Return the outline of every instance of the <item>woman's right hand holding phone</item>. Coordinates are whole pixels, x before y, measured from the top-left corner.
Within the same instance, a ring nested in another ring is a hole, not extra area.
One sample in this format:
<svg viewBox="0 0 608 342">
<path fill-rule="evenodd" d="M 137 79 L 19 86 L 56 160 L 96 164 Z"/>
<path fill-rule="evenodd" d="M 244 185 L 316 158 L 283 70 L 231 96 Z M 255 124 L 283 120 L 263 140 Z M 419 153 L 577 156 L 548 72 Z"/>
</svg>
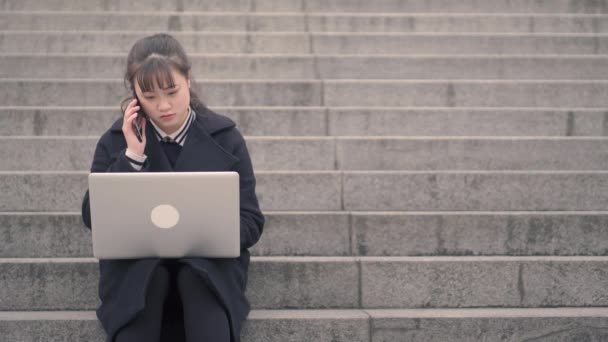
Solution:
<svg viewBox="0 0 608 342">
<path fill-rule="evenodd" d="M 124 113 L 122 131 L 125 137 L 127 143 L 127 147 L 130 151 L 139 155 L 144 155 L 146 140 L 145 129 L 146 131 L 146 119 L 138 117 L 138 112 L 140 109 L 137 99 L 133 99 L 127 106 Z M 140 142 L 135 131 L 134 123 L 137 119 L 142 132 L 141 135 L 142 141 Z"/>
</svg>

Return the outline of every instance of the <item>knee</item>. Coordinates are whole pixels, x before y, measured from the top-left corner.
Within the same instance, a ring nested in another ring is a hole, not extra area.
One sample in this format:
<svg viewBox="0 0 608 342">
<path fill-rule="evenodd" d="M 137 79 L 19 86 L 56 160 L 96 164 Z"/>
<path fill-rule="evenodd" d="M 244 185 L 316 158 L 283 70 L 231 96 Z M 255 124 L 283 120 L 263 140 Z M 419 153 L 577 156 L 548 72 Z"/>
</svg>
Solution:
<svg viewBox="0 0 608 342">
<path fill-rule="evenodd" d="M 180 267 L 177 274 L 177 278 L 178 284 L 188 284 L 197 281 L 198 276 L 196 274 L 194 270 L 190 267 L 186 265 Z"/>
<path fill-rule="evenodd" d="M 170 284 L 170 274 L 166 267 L 162 265 L 158 265 L 153 272 L 150 279 L 149 287 L 149 291 L 157 292 L 163 292 L 161 293 L 167 292 Z"/>
<path fill-rule="evenodd" d="M 187 291 L 194 288 L 200 289 L 204 285 L 201 279 L 191 267 L 184 265 L 178 270 L 177 277 L 177 281 L 178 287 L 180 291 Z"/>
</svg>

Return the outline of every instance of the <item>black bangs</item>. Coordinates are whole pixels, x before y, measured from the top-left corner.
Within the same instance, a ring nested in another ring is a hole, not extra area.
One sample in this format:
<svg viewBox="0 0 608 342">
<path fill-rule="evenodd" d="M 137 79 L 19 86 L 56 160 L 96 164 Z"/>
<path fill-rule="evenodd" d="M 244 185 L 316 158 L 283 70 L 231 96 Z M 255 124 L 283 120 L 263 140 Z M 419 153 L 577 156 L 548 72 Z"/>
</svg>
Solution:
<svg viewBox="0 0 608 342">
<path fill-rule="evenodd" d="M 142 92 L 152 92 L 157 86 L 160 90 L 176 86 L 172 73 L 170 62 L 168 59 L 157 56 L 151 56 L 144 60 L 136 74 L 136 80 Z"/>
</svg>

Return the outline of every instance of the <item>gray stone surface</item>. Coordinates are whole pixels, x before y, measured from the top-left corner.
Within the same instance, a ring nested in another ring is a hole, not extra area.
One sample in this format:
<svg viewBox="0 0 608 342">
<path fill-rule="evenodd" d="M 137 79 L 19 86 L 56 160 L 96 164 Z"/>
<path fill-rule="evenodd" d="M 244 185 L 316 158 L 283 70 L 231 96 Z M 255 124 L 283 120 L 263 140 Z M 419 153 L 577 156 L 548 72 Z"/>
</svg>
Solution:
<svg viewBox="0 0 608 342">
<path fill-rule="evenodd" d="M 608 81 L 557 81 L 509 80 L 493 81 L 456 80 L 452 81 L 440 80 L 329 80 L 322 81 L 308 80 L 208 80 L 200 82 L 204 101 L 211 106 L 392 106 L 473 107 L 607 107 Z M 4 79 L 0 84 L 5 91 L 0 94 L 0 100 L 7 106 L 107 106 L 118 105 L 124 96 L 124 88 L 119 80 L 73 80 L 63 79 L 43 80 Z M 30 93 L 37 93 L 36 97 L 26 96 Z"/>
<path fill-rule="evenodd" d="M 253 257 L 250 265 L 247 296 L 254 308 L 270 308 L 274 309 L 289 308 L 353 308 L 359 304 L 358 279 L 358 268 L 354 258 L 288 257 Z M 0 259 L 0 294 L 3 299 L 0 303 L 0 310 L 6 311 L 13 310 L 32 311 L 45 310 L 93 310 L 98 306 L 97 286 L 99 270 L 96 259 Z"/>
<path fill-rule="evenodd" d="M 602 80 L 608 78 L 608 60 L 601 56 L 525 56 L 499 56 L 495 55 L 485 56 L 465 56 L 453 55 L 451 56 L 350 56 L 346 57 L 326 56 L 318 56 L 316 61 L 321 77 L 327 79 L 487 79 L 491 80 L 514 79 L 566 79 L 575 80 L 580 79 L 591 80 L 595 79 Z"/>
<path fill-rule="evenodd" d="M 578 309 L 560 308 L 558 309 L 475 309 L 433 310 L 365 310 L 371 317 L 373 328 L 371 341 L 376 342 L 409 341 L 426 342 L 440 342 L 449 341 L 453 342 L 494 341 L 516 342 L 527 341 L 552 342 L 566 342 L 579 341 L 598 342 L 608 340 L 608 318 L 606 314 L 606 309 Z"/>
<path fill-rule="evenodd" d="M 7 161 L 0 166 L 1 171 L 48 171 L 55 170 L 82 171 L 90 169 L 95 147 L 99 138 L 79 137 L 7 137 L 0 137 L 0 160 Z M 316 137 L 305 138 L 287 137 L 246 137 L 247 145 L 255 170 L 334 170 L 336 166 L 335 147 L 335 142 L 333 138 Z"/>
<path fill-rule="evenodd" d="M 0 238 L 3 242 L 0 258 L 93 257 L 91 235 L 82 222 L 81 215 L 77 213 L 0 213 Z M 264 212 L 266 220 L 261 240 L 250 250 L 252 255 L 273 256 L 299 255 L 306 256 L 351 256 L 349 220 L 348 214 L 341 212 L 300 212 L 286 213 Z"/>
<path fill-rule="evenodd" d="M 352 212 L 353 253 L 365 256 L 384 255 L 388 256 L 477 255 L 608 255 L 608 216 L 605 212 L 591 213 L 580 212 L 576 213 L 551 212 L 535 213 L 522 212 L 444 213 L 374 213 Z"/>
<path fill-rule="evenodd" d="M 0 30 L 77 30 L 85 29 L 90 30 L 117 31 L 140 31 L 143 27 L 147 30 L 164 31 L 203 31 L 208 32 L 253 31 L 272 31 L 297 32 L 306 30 L 306 17 L 300 13 L 281 13 L 253 14 L 248 12 L 238 13 L 213 13 L 189 12 L 183 13 L 170 12 L 140 13 L 126 12 L 121 14 L 102 12 L 89 12 L 85 13 L 73 12 L 55 12 L 37 13 L 27 12 L 13 13 L 5 12 L 0 14 Z M 583 22 L 589 24 L 595 21 L 588 19 Z M 565 23 L 561 25 L 569 25 Z"/>
<path fill-rule="evenodd" d="M 501 32 L 518 33 L 546 32 L 583 33 L 600 33 L 608 31 L 608 24 L 604 15 L 550 15 L 508 14 L 504 13 L 498 14 L 440 13 L 432 14 L 394 13 L 361 12 L 356 14 L 325 13 L 317 15 L 313 14 L 308 16 L 308 24 L 312 32 L 475 32 L 480 33 L 484 32 L 493 33 Z M 448 6 L 454 4 L 451 2 L 444 4 Z"/>
<path fill-rule="evenodd" d="M 387 136 L 470 136 L 475 135 L 494 136 L 608 136 L 608 113 L 605 109 L 531 108 L 377 108 L 370 107 L 336 108 L 323 109 L 316 107 L 211 107 L 216 111 L 234 120 L 242 134 L 248 136 L 270 135 L 295 136 Z M 64 135 L 101 136 L 121 114 L 117 104 L 115 107 L 40 107 L 36 108 L 20 107 L 0 107 L 0 134 L 4 136 L 59 136 Z"/>
<path fill-rule="evenodd" d="M 329 80 L 324 82 L 324 105 L 333 106 L 386 106 L 433 107 L 438 106 L 457 107 L 608 107 L 608 81 L 482 81 L 462 80 L 446 81 L 442 80 L 422 81 L 415 80 L 389 81 L 364 80 L 360 81 L 342 80 Z"/>
<path fill-rule="evenodd" d="M 1 31 L 0 36 L 0 50 L 4 53 L 122 53 L 126 55 L 134 43 L 139 39 L 154 33 L 154 31 L 138 32 L 132 31 L 124 32 L 117 32 L 93 31 L 89 32 L 79 31 Z M 229 32 L 225 33 L 211 32 L 176 32 L 171 34 L 180 41 L 189 54 L 203 53 L 310 53 L 310 39 L 306 33 L 257 33 Z"/>
<path fill-rule="evenodd" d="M 608 172 L 567 172 L 563 171 L 531 172 L 520 171 L 486 172 L 365 172 L 351 171 L 344 173 L 343 186 L 344 206 L 346 210 L 369 211 L 546 211 L 550 210 L 561 211 L 567 210 L 604 211 L 608 209 Z"/>
<path fill-rule="evenodd" d="M 88 30 L 121 31 L 137 31 L 144 27 L 149 30 L 166 31 L 196 31 L 217 32 L 244 31 L 257 32 L 261 31 L 292 32 L 308 31 L 317 32 L 488 32 L 530 33 L 534 32 L 573 33 L 608 33 L 608 25 L 605 15 L 597 14 L 574 15 L 570 14 L 552 15 L 540 14 L 533 15 L 523 14 L 457 14 L 452 13 L 434 14 L 390 13 L 309 13 L 305 14 L 297 12 L 285 13 L 265 13 L 245 12 L 237 13 L 171 12 L 137 13 L 124 12 L 119 14 L 103 12 L 48 12 L 44 13 L 28 12 L 19 12 L 15 13 L 3 12 L 0 16 L 0 30 L 80 30 L 84 27 Z"/>
<path fill-rule="evenodd" d="M 543 79 L 600 80 L 608 78 L 608 60 L 603 56 L 497 56 L 366 56 L 264 55 L 247 56 L 241 55 L 195 55 L 191 60 L 195 79 L 379 79 L 533 79 Z M 6 67 L 0 70 L 0 78 L 85 78 L 89 79 L 115 77 L 119 78 L 123 75 L 126 56 L 114 54 L 102 55 L 81 54 L 29 55 L 1 55 Z"/>
<path fill-rule="evenodd" d="M 516 0 L 496 0 L 479 2 L 474 0 L 468 0 L 455 2 L 443 0 L 416 0 L 412 1 L 388 0 L 383 0 L 371 2 L 367 1 L 338 0 L 329 2 L 322 0 L 306 0 L 306 9 L 310 11 L 343 12 L 415 12 L 431 13 L 436 12 L 492 13 L 496 12 L 507 13 L 604 13 L 608 12 L 605 1 L 583 0 L 578 1 L 558 0 L 548 2 L 542 1 Z"/>
<path fill-rule="evenodd" d="M 358 137 L 346 138 L 318 137 L 245 137 L 255 170 L 604 170 L 608 168 L 608 141 L 604 138 L 440 138 L 400 138 Z M 63 171 L 89 171 L 93 154 L 98 138 L 78 137 L 6 137 L 0 137 L 0 160 L 6 160 L 0 170 L 5 171 Z"/>
<path fill-rule="evenodd" d="M 228 55 L 195 55 L 189 58 L 192 64 L 193 75 L 194 79 L 255 79 L 310 79 L 315 78 L 315 70 L 313 57 L 306 55 L 260 55 L 252 56 L 227 54 Z M 90 79 L 114 77 L 119 78 L 123 76 L 126 63 L 126 54 L 64 54 L 46 55 L 32 54 L 26 55 L 2 55 L 6 67 L 0 70 L 0 76 L 6 78 L 16 77 L 35 78 L 85 78 Z"/>
<path fill-rule="evenodd" d="M 256 169 L 257 180 L 260 203 L 268 219 L 261 242 L 254 247 L 248 291 L 254 308 L 272 308 L 253 312 L 243 329 L 243 341 L 443 341 L 608 341 L 606 212 L 608 183 L 602 139 L 550 139 L 545 136 L 608 136 L 608 92 L 606 56 L 608 52 L 608 0 L 375 0 L 185 0 L 176 2 L 153 0 L 0 0 L 0 104 L 0 135 L 11 135 L 0 143 L 0 258 L 0 274 L 0 341 L 103 341 L 103 335 L 92 311 L 34 312 L 47 309 L 93 310 L 97 305 L 97 265 L 94 259 L 69 259 L 90 256 L 90 234 L 80 223 L 80 202 L 86 186 L 86 172 L 30 172 L 34 169 L 85 169 L 93 142 L 119 116 L 118 103 L 123 95 L 122 70 L 127 52 L 135 40 L 153 32 L 169 31 L 183 43 L 194 62 L 194 73 L 202 99 L 234 119 L 247 139 Z M 279 171 L 281 169 L 377 169 L 383 172 Z M 84 136 L 89 138 L 32 140 L 32 135 Z M 437 168 L 432 172 L 385 172 L 390 169 L 422 169 Z M 366 310 L 311 310 L 306 308 L 362 308 Z M 489 171 L 533 168 L 557 171 Z M 48 150 L 68 152 L 59 157 Z"/>
<path fill-rule="evenodd" d="M 25 107 L 0 107 L 0 135 L 5 136 L 70 136 L 74 135 L 87 136 L 101 136 L 121 115 L 118 104 L 113 107 L 38 107 L 38 109 Z M 326 111 L 320 108 L 294 107 L 212 107 L 213 110 L 234 120 L 240 132 L 247 136 L 281 135 L 286 136 L 322 136 L 327 135 L 327 118 Z"/>
<path fill-rule="evenodd" d="M 305 255 L 344 256 L 351 255 L 350 246 L 350 227 L 348 214 L 343 212 L 327 213 L 301 212 L 303 213 L 265 213 L 266 221 L 262 237 L 258 243 L 251 250 L 252 255 Z"/>
<path fill-rule="evenodd" d="M 608 300 L 604 290 L 608 282 L 605 272 L 607 257 L 371 257 L 361 258 L 360 277 L 356 259 L 333 257 L 253 257 L 250 270 L 247 294 L 254 308 L 354 308 L 360 305 L 364 308 L 493 307 L 520 307 L 605 306 Z M 2 284 L 2 310 L 81 310 L 96 308 L 97 262 L 91 259 L 3 259 L 0 264 Z"/>
<path fill-rule="evenodd" d="M 37 214 L 15 213 L 0 213 L 0 237 L 2 244 L 0 251 L 0 258 L 78 257 L 92 257 L 92 251 L 91 232 L 83 225 L 80 213 L 41 213 Z"/>
<path fill-rule="evenodd" d="M 608 246 L 605 227 L 608 220 L 604 212 L 558 212 L 526 213 L 522 212 L 446 213 L 354 212 L 350 214 L 342 212 L 265 212 L 266 221 L 262 238 L 251 250 L 253 256 L 346 256 L 350 255 L 379 256 L 485 255 L 608 255 Z M 2 213 L 0 217 L 0 236 L 4 242 L 0 257 L 5 258 L 75 257 L 92 257 L 90 232 L 84 227 L 79 213 Z"/>
<path fill-rule="evenodd" d="M 0 172 L 0 191 L 3 195 L 0 199 L 0 211 L 80 211 L 83 196 L 87 188 L 87 178 L 88 172 L 64 172 Z M 261 171 L 256 173 L 257 186 L 256 190 L 262 211 L 278 210 L 283 211 L 330 211 L 341 210 L 340 172 L 269 172 Z"/>
<path fill-rule="evenodd" d="M 241 336 L 243 342 L 268 342 L 303 341 L 311 339 L 322 342 L 368 342 L 370 334 L 369 315 L 359 310 L 253 310 L 244 324 Z M 97 321 L 94 312 L 88 311 L 78 312 L 0 312 L 0 329 L 7 341 L 31 342 L 42 340 L 52 342 L 81 341 L 100 342 L 105 341 L 105 334 L 101 326 Z"/>
<path fill-rule="evenodd" d="M 324 257 L 256 257 L 250 267 L 247 289 L 247 296 L 253 307 L 274 309 L 291 308 L 305 309 L 310 308 L 356 308 L 359 304 L 359 270 L 354 258 Z"/>
<path fill-rule="evenodd" d="M 247 139 L 247 144 L 255 171 L 256 170 L 335 170 L 337 165 L 335 139 L 328 137 L 311 137 L 307 138 L 301 137 L 251 137 Z"/>
<path fill-rule="evenodd" d="M 329 171 L 325 172 L 320 171 L 298 172 L 263 172 L 256 172 L 256 178 L 258 181 L 256 191 L 262 210 L 292 211 L 296 210 L 301 211 L 331 211 L 342 210 L 341 185 L 341 176 L 339 172 L 333 172 Z"/>
<path fill-rule="evenodd" d="M 0 95 L 0 102 L 7 106 L 118 106 L 126 94 L 123 83 L 120 79 L 100 80 L 41 79 L 37 80 L 5 79 L 0 81 L 0 86 L 4 90 Z M 319 105 L 321 101 L 321 83 L 316 81 L 280 80 L 203 80 L 198 88 L 201 92 L 201 100 L 211 106 L 294 106 Z M 38 95 L 34 97 L 29 96 L 32 92 Z"/>
<path fill-rule="evenodd" d="M 599 55 L 606 54 L 608 50 L 608 36 L 604 34 L 591 35 L 587 34 L 520 34 L 494 33 L 490 34 L 460 33 L 455 34 L 445 33 L 341 33 L 263 32 L 248 33 L 236 32 L 176 32 L 172 34 L 183 44 L 188 54 L 231 53 L 264 53 L 301 54 L 305 53 L 326 54 L 515 54 L 568 54 Z M 125 33 L 119 32 L 92 31 L 88 32 L 78 31 L 1 31 L 0 36 L 0 49 L 5 53 L 120 53 L 126 55 L 134 42 L 152 32 Z"/>
<path fill-rule="evenodd" d="M 604 170 L 608 169 L 608 141 L 604 138 L 529 138 L 521 137 L 487 138 L 464 137 L 460 138 L 447 137 L 427 138 L 407 137 L 381 138 L 346 137 L 336 139 L 337 169 L 342 170 Z"/>
<path fill-rule="evenodd" d="M 364 211 L 415 210 L 443 211 L 448 210 L 559 210 L 606 210 L 606 198 L 608 179 L 606 172 L 567 172 L 563 171 L 531 172 L 393 172 L 353 171 L 341 173 L 336 171 L 278 172 L 260 171 L 256 173 L 257 183 L 256 190 L 262 209 L 266 211 L 291 211 L 296 210 L 319 211 L 352 210 Z M 0 211 L 75 211 L 80 209 L 82 198 L 87 186 L 87 172 L 64 172 L 59 173 L 51 172 L 0 172 L 0 189 L 5 196 L 0 197 Z"/>
<path fill-rule="evenodd" d="M 281 310 L 273 311 L 258 310 L 251 313 L 243 328 L 242 337 L 244 342 L 249 341 L 274 341 L 281 342 L 288 341 L 292 342 L 301 341 L 346 342 L 369 342 L 370 330 L 369 317 L 366 313 L 356 310 L 299 310 L 285 311 Z"/>
<path fill-rule="evenodd" d="M 592 109 L 544 108 L 493 108 L 489 109 L 479 108 L 373 108 L 330 108 L 329 113 L 329 134 L 339 136 L 385 135 L 400 136 L 585 136 L 608 136 L 608 111 L 602 108 Z"/>
<path fill-rule="evenodd" d="M 471 34 L 461 33 L 449 34 L 427 33 L 376 33 L 317 33 L 312 35 L 312 51 L 318 54 L 506 54 L 581 54 L 588 55 L 605 54 L 608 49 L 608 35 L 591 35 L 525 34 Z M 5 33 L 7 38 L 12 35 Z"/>
<path fill-rule="evenodd" d="M 468 0 L 456 2 L 441 0 L 418 0 L 405 2 L 398 0 L 384 0 L 371 2 L 344 0 L 327 2 L 323 0 L 255 0 L 251 1 L 241 0 L 219 1 L 188 0 L 176 3 L 169 3 L 158 0 L 151 0 L 136 3 L 126 0 L 112 0 L 101 3 L 93 0 L 54 0 L 41 3 L 35 0 L 3 0 L 0 4 L 0 10 L 58 10 L 119 11 L 140 10 L 142 5 L 152 11 L 275 11 L 279 12 L 294 11 L 333 12 L 442 12 L 462 12 L 485 13 L 504 12 L 527 13 L 604 13 L 608 12 L 604 1 L 588 0 L 581 0 L 574 2 L 567 0 L 558 0 L 549 2 L 522 0 L 497 0 L 480 2 L 473 0 Z"/>
<path fill-rule="evenodd" d="M 41 341 L 56 342 L 78 341 L 101 342 L 105 342 L 105 334 L 101 325 L 97 320 L 94 312 L 79 312 L 71 314 L 60 312 L 50 314 L 46 313 L 31 313 L 27 315 L 17 312 L 6 312 L 0 320 L 0 331 L 2 331 L 4 341 L 35 342 Z"/>
<path fill-rule="evenodd" d="M 371 257 L 361 259 L 361 291 L 363 308 L 403 308 L 470 307 L 521 307 L 606 306 L 608 302 L 608 295 L 605 290 L 608 280 L 605 270 L 608 261 L 608 257 L 401 257 L 389 258 Z"/>
</svg>

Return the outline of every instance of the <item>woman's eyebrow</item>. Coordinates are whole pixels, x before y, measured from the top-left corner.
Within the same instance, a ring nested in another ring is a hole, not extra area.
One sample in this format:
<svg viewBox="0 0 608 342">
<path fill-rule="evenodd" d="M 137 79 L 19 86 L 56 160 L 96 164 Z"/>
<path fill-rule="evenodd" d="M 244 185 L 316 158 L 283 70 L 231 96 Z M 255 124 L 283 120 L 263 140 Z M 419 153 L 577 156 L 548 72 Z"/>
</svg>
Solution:
<svg viewBox="0 0 608 342">
<path fill-rule="evenodd" d="M 176 84 L 162 88 L 162 90 L 173 89 L 180 87 Z"/>
</svg>

